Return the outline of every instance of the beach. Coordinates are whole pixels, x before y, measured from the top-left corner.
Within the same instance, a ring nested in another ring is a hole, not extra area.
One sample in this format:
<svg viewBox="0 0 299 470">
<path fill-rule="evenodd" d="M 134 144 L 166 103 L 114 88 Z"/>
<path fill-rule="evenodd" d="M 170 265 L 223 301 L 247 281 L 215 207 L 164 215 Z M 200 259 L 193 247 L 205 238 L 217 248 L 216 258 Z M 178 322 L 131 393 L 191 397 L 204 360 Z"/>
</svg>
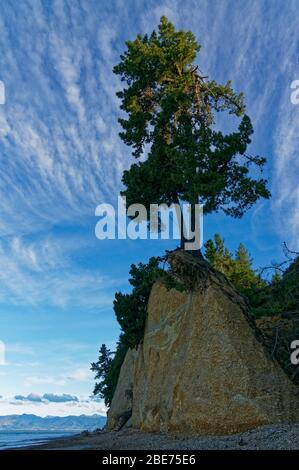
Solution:
<svg viewBox="0 0 299 470">
<path fill-rule="evenodd" d="M 35 450 L 167 450 L 261 450 L 267 450 L 271 449 L 280 450 L 299 450 L 299 424 L 295 425 L 287 425 L 265 426 L 246 432 L 229 436 L 202 436 L 194 437 L 169 435 L 162 433 L 146 433 L 131 429 L 126 429 L 119 431 L 104 431 L 93 433 L 85 433 L 64 439 L 54 439 L 45 444 L 34 446 L 26 447 L 26 449 Z"/>
</svg>

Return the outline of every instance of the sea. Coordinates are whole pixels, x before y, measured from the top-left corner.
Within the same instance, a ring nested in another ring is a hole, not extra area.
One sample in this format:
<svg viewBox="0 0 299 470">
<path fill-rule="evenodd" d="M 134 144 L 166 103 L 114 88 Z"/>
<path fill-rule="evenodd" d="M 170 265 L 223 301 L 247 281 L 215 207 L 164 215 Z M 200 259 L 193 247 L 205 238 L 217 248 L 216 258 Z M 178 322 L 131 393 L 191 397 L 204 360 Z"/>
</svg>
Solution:
<svg viewBox="0 0 299 470">
<path fill-rule="evenodd" d="M 22 431 L 12 432 L 0 431 L 0 450 L 10 449 L 22 447 L 27 447 L 32 445 L 36 445 L 45 443 L 53 439 L 66 437 L 74 435 L 79 433 L 70 432 L 66 432 L 48 431 L 34 431 L 28 432 Z"/>
</svg>

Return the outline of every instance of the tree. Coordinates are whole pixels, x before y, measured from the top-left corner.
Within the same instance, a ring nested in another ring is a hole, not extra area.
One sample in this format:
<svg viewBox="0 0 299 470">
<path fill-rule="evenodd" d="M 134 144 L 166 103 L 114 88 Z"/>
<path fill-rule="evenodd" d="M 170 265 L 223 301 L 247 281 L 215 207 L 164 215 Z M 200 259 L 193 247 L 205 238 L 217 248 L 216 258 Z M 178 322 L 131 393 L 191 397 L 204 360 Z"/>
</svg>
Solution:
<svg viewBox="0 0 299 470">
<path fill-rule="evenodd" d="M 245 246 L 241 242 L 233 257 L 233 255 L 225 246 L 224 241 L 219 234 L 214 234 L 214 240 L 208 240 L 205 244 L 205 257 L 210 264 L 216 269 L 226 275 L 226 276 L 238 291 L 248 297 L 252 304 L 256 302 L 255 298 L 257 294 L 261 289 L 266 287 L 267 283 L 256 273 L 252 266 L 253 262 Z"/>
<path fill-rule="evenodd" d="M 224 245 L 224 241 L 219 234 L 214 234 L 214 241 L 210 239 L 206 242 L 205 247 L 205 256 L 208 262 L 217 270 L 221 272 L 229 277 L 232 269 L 232 265 L 233 261 L 232 255 L 229 251 Z"/>
<path fill-rule="evenodd" d="M 149 298 L 152 286 L 158 276 L 163 274 L 163 270 L 159 268 L 159 262 L 158 258 L 152 257 L 147 264 L 139 263 L 137 267 L 135 264 L 131 265 L 129 282 L 133 287 L 131 294 L 124 294 L 120 292 L 115 294 L 114 309 L 118 323 L 120 324 L 123 334 L 123 341 L 131 348 L 135 347 L 141 342 L 143 337 L 146 318 L 148 300 Z"/>
<path fill-rule="evenodd" d="M 96 382 L 93 394 L 98 395 L 104 399 L 106 405 L 110 406 L 117 384 L 121 367 L 129 348 L 135 348 L 141 343 L 143 338 L 147 311 L 147 306 L 152 286 L 156 279 L 160 276 L 165 276 L 164 271 L 159 266 L 159 258 L 152 257 L 147 264 L 140 263 L 137 265 L 131 265 L 129 282 L 133 288 L 131 293 L 125 294 L 119 292 L 115 294 L 114 307 L 115 314 L 121 328 L 121 332 L 115 353 L 113 353 L 103 344 L 100 350 L 98 362 L 91 364 L 91 370 L 96 373 L 95 378 Z"/>
<path fill-rule="evenodd" d="M 99 357 L 97 362 L 91 364 L 91 369 L 95 374 L 95 380 L 99 380 L 95 385 L 94 392 L 93 390 L 94 395 L 100 395 L 104 399 L 107 395 L 107 391 L 109 387 L 107 380 L 109 372 L 111 367 L 112 361 L 112 353 L 105 344 L 102 344 L 99 353 Z"/>
<path fill-rule="evenodd" d="M 253 261 L 250 256 L 248 251 L 244 245 L 241 242 L 235 254 L 235 258 L 232 267 L 232 271 L 230 276 L 231 282 L 235 285 L 236 289 L 245 294 L 250 295 L 251 292 L 255 292 L 257 288 L 258 289 L 265 286 L 265 282 L 259 277 L 252 267 Z"/>
<path fill-rule="evenodd" d="M 293 315 L 299 315 L 299 287 L 298 289 L 299 281 L 299 257 L 298 255 L 293 259 L 289 259 L 287 268 L 282 273 L 282 274 L 276 271 L 272 278 L 270 293 L 270 296 L 267 303 L 263 307 L 273 314 L 276 313 L 280 313 L 284 312 Z"/>
<path fill-rule="evenodd" d="M 127 87 L 117 93 L 121 101 L 121 109 L 127 113 L 127 118 L 121 117 L 119 121 L 123 129 L 120 136 L 124 143 L 132 147 L 134 157 L 146 159 L 134 164 L 124 172 L 122 180 L 125 188 L 122 193 L 127 199 L 128 205 L 136 203 L 143 204 L 149 213 L 150 204 L 180 204 L 187 201 L 191 206 L 191 231 L 195 226 L 195 205 L 199 203 L 203 204 L 205 214 L 220 210 L 234 217 L 241 217 L 260 197 L 269 198 L 270 194 L 267 188 L 267 180 L 250 177 L 250 166 L 262 170 L 267 159 L 257 156 L 251 156 L 246 153 L 253 131 L 250 119 L 245 113 L 243 95 L 235 93 L 231 86 L 231 82 L 221 85 L 204 77 L 195 62 L 200 47 L 191 31 L 176 31 L 173 25 L 163 16 L 158 29 L 149 36 L 138 35 L 135 40 L 126 42 L 127 48 L 118 65 L 114 67 L 114 73 L 118 74 Z M 236 131 L 226 135 L 215 128 L 215 117 L 218 112 L 225 112 L 239 118 L 240 122 Z M 181 247 L 185 247 L 184 221 L 181 220 Z"/>
</svg>

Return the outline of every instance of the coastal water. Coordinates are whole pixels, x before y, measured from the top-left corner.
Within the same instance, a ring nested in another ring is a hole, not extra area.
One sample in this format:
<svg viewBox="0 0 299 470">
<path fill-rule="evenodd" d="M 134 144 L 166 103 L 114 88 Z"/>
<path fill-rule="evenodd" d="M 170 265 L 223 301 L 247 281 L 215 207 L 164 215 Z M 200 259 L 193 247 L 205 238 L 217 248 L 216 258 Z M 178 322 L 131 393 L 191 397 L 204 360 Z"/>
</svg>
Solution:
<svg viewBox="0 0 299 470">
<path fill-rule="evenodd" d="M 33 445 L 41 444 L 47 442 L 52 439 L 70 436 L 76 434 L 71 432 L 59 432 L 51 431 L 47 432 L 43 431 L 23 432 L 24 431 L 12 432 L 0 431 L 0 450 L 22 447 L 27 447 Z"/>
</svg>

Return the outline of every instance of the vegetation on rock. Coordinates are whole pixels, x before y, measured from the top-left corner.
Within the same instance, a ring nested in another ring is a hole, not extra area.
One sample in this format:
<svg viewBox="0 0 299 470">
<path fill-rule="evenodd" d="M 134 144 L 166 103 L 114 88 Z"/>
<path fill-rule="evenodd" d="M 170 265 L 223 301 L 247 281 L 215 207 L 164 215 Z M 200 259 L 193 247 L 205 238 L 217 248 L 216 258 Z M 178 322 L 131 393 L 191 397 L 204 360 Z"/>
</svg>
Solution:
<svg viewBox="0 0 299 470">
<path fill-rule="evenodd" d="M 213 239 L 208 240 L 205 244 L 205 250 L 204 255 L 208 262 L 217 270 L 223 273 L 231 282 L 237 291 L 245 295 L 249 300 L 252 305 L 254 305 L 257 294 L 268 285 L 253 268 L 253 261 L 245 246 L 241 242 L 234 256 L 225 246 L 224 241 L 219 234 L 215 234 Z"/>
<path fill-rule="evenodd" d="M 114 307 L 115 314 L 122 331 L 122 342 L 131 348 L 135 347 L 142 341 L 146 317 L 147 304 L 152 286 L 158 276 L 162 274 L 162 270 L 159 266 L 159 258 L 152 257 L 147 264 L 139 263 L 138 266 L 134 265 L 131 265 L 129 282 L 133 288 L 131 294 L 125 294 L 118 292 L 115 294 Z"/>
<path fill-rule="evenodd" d="M 147 309 L 147 305 L 152 286 L 156 279 L 163 274 L 163 270 L 159 266 L 159 258 L 152 257 L 147 264 L 139 263 L 137 266 L 133 264 L 131 265 L 129 282 L 133 288 L 131 294 L 116 293 L 114 303 L 114 312 L 121 328 L 121 332 L 115 353 L 111 353 L 105 345 L 101 346 L 98 362 L 91 364 L 91 370 L 96 373 L 95 380 L 100 380 L 95 384 L 94 394 L 99 396 L 104 399 L 106 405 L 110 405 L 115 391 L 121 366 L 124 360 L 127 350 L 131 348 L 137 347 L 143 338 Z"/>
<path fill-rule="evenodd" d="M 223 273 L 230 281 L 237 291 L 246 296 L 249 302 L 252 312 L 257 318 L 263 317 L 257 324 L 264 336 L 265 345 L 272 357 L 277 359 L 291 379 L 297 383 L 299 379 L 296 368 L 290 364 L 290 345 L 292 340 L 297 339 L 299 332 L 299 258 L 295 259 L 282 274 L 275 272 L 270 282 L 264 279 L 253 269 L 253 262 L 245 246 L 240 244 L 234 255 L 229 251 L 220 235 L 216 234 L 213 239 L 206 241 L 204 255 L 209 264 L 215 269 Z M 116 316 L 121 328 L 121 334 L 114 354 L 103 344 L 101 349 L 98 362 L 92 364 L 92 369 L 96 374 L 96 385 L 93 393 L 104 398 L 106 405 L 110 406 L 118 380 L 120 369 L 129 348 L 135 348 L 142 342 L 147 314 L 147 306 L 152 286 L 157 279 L 162 280 L 167 289 L 174 288 L 180 291 L 196 288 L 198 279 L 190 264 L 184 269 L 183 262 L 177 265 L 178 257 L 172 256 L 176 252 L 170 252 L 162 261 L 168 261 L 167 270 L 160 267 L 160 258 L 151 258 L 147 264 L 131 265 L 129 284 L 133 287 L 131 293 L 125 294 L 119 292 L 115 294 L 114 309 Z M 199 271 L 198 263 L 202 263 L 202 269 L 197 274 L 204 278 L 204 264 L 198 259 L 194 259 L 195 270 Z M 269 317 L 268 322 L 263 318 Z"/>
<path fill-rule="evenodd" d="M 128 116 L 118 119 L 123 129 L 120 136 L 124 143 L 133 148 L 133 156 L 140 160 L 124 172 L 122 181 L 125 187 L 122 195 L 126 196 L 128 205 L 139 203 L 149 209 L 151 204 L 191 204 L 191 231 L 195 225 L 195 204 L 203 204 L 205 214 L 220 210 L 234 217 L 240 217 L 261 198 L 270 198 L 266 179 L 251 176 L 250 169 L 262 171 L 266 161 L 263 157 L 248 155 L 247 148 L 251 141 L 253 129 L 250 119 L 245 113 L 243 95 L 234 92 L 230 82 L 220 85 L 203 77 L 195 61 L 200 47 L 191 31 L 176 31 L 174 26 L 163 16 L 158 29 L 149 36 L 138 35 L 134 41 L 127 41 L 127 49 L 114 71 L 127 86 L 117 94 L 121 101 L 121 108 Z M 137 348 L 143 339 L 149 297 L 153 284 L 158 278 L 162 278 L 166 287 L 182 290 L 195 288 L 199 277 L 203 282 L 209 269 L 207 263 L 201 258 L 202 273 L 197 267 L 179 266 L 179 260 L 167 254 L 164 261 L 168 262 L 168 270 L 161 269 L 159 258 L 151 258 L 147 264 L 132 265 L 130 272 L 131 293 L 115 293 L 114 310 L 121 329 L 116 351 L 112 353 L 104 344 L 101 348 L 98 361 L 90 366 L 97 380 L 94 393 L 104 398 L 106 405 L 110 406 L 124 358 L 129 348 Z M 215 235 L 213 240 L 208 240 L 205 246 L 205 258 L 211 266 L 225 275 L 237 291 L 248 297 L 252 312 L 257 316 L 280 314 L 285 311 L 298 313 L 299 307 L 298 275 L 299 267 L 298 257 L 281 276 L 276 272 L 270 282 L 263 279 L 253 268 L 253 263 L 245 246 L 240 244 L 235 254 L 230 253 L 219 235 Z M 215 120 L 218 112 L 225 112 L 240 120 L 237 129 L 228 135 L 216 129 Z M 184 220 L 181 220 L 181 248 L 185 248 Z"/>
<path fill-rule="evenodd" d="M 237 290 L 248 298 L 251 308 L 257 320 L 257 326 L 263 333 L 265 345 L 272 358 L 277 360 L 293 382 L 299 385 L 299 367 L 291 363 L 290 358 L 292 352 L 291 345 L 293 341 L 298 339 L 299 335 L 299 260 L 297 252 L 292 255 L 287 251 L 288 258 L 285 262 L 269 267 L 275 271 L 270 281 L 263 280 L 252 267 L 252 261 L 244 245 L 240 245 L 234 257 L 225 246 L 223 240 L 219 235 L 215 235 L 213 240 L 209 240 L 205 245 L 205 257 L 215 269 L 225 274 Z"/>
</svg>

